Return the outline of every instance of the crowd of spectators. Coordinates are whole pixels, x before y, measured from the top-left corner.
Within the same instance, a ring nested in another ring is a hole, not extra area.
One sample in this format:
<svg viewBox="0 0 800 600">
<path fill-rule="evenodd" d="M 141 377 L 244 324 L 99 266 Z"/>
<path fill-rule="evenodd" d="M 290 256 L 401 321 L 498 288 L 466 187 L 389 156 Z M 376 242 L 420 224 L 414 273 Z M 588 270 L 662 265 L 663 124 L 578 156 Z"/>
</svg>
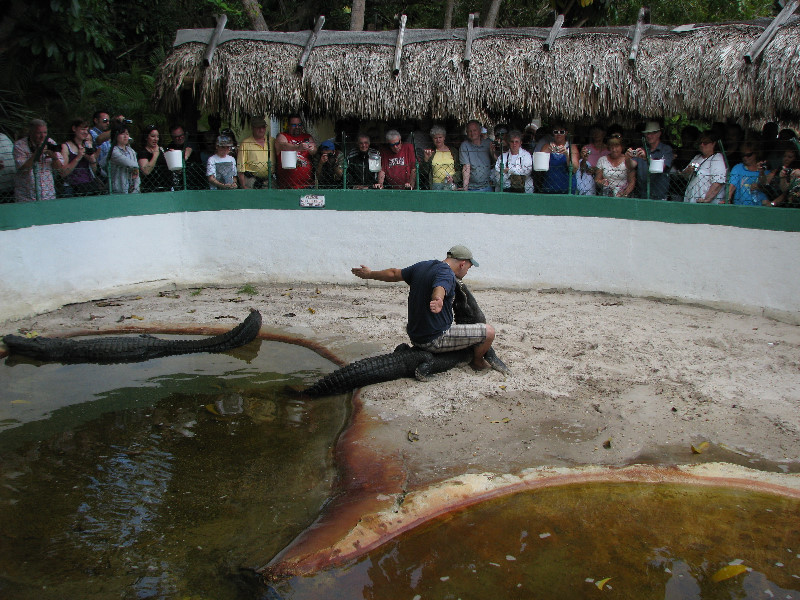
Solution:
<svg viewBox="0 0 800 600">
<path fill-rule="evenodd" d="M 209 118 L 209 131 L 193 138 L 179 123 L 170 127 L 167 145 L 155 124 L 141 127 L 135 144 L 133 124 L 123 116 L 97 111 L 91 121 L 75 119 L 61 144 L 49 135 L 47 122 L 32 120 L 27 133 L 13 143 L 13 157 L 0 157 L 0 182 L 6 181 L 3 201 L 12 200 L 7 169 L 13 170 L 13 201 L 22 202 L 86 195 L 143 193 L 188 189 L 323 189 L 330 188 L 459 191 L 593 195 L 718 204 L 729 203 L 752 206 L 800 206 L 800 154 L 795 132 L 768 122 L 761 131 L 747 131 L 735 123 L 716 123 L 704 130 L 687 124 L 675 140 L 669 140 L 660 122 L 650 120 L 633 129 L 599 123 L 571 130 L 567 124 L 553 119 L 545 126 L 496 124 L 490 131 L 476 119 L 458 127 L 398 123 L 381 134 L 378 127 L 344 133 L 320 142 L 307 132 L 300 114 L 290 114 L 286 120 L 286 130 L 271 138 L 264 117 L 250 119 L 250 135 L 238 142 L 232 129 L 222 129 L 219 119 Z"/>
</svg>

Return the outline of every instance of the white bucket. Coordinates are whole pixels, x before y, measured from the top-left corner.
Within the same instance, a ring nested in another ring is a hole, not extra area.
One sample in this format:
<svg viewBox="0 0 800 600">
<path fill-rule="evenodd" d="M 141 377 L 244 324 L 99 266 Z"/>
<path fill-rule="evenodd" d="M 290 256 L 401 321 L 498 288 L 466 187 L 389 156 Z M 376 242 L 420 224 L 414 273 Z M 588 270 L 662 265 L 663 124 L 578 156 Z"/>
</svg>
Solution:
<svg viewBox="0 0 800 600">
<path fill-rule="evenodd" d="M 550 153 L 544 152 L 534 152 L 534 171 L 549 171 Z"/>
<path fill-rule="evenodd" d="M 281 164 L 282 168 L 287 169 L 295 169 L 297 166 L 297 151 L 281 151 Z"/>
<path fill-rule="evenodd" d="M 171 171 L 180 171 L 183 167 L 183 155 L 182 151 L 178 150 L 169 150 L 164 153 L 164 157 L 166 161 L 168 169 Z"/>
<path fill-rule="evenodd" d="M 665 165 L 665 159 L 651 159 L 649 166 L 649 173 L 663 173 Z"/>
<path fill-rule="evenodd" d="M 371 172 L 379 172 L 381 169 L 381 157 L 374 157 L 370 156 L 368 160 L 369 170 Z"/>
</svg>

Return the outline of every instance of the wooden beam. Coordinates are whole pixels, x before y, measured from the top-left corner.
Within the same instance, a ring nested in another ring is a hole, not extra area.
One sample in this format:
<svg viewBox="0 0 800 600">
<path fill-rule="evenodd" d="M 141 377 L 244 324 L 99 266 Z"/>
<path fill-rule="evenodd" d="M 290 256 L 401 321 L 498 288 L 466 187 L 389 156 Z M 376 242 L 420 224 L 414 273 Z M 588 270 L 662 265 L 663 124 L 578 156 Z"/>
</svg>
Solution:
<svg viewBox="0 0 800 600">
<path fill-rule="evenodd" d="M 559 14 L 556 19 L 551 29 L 547 39 L 542 46 L 544 51 L 549 51 L 560 33 L 562 27 L 565 19 L 564 14 Z"/>
<path fill-rule="evenodd" d="M 297 67 L 298 72 L 302 73 L 303 70 L 312 50 L 316 43 L 317 38 L 325 22 L 325 17 L 321 14 L 317 20 L 315 27 L 309 37 L 303 52 L 299 60 Z"/>
<path fill-rule="evenodd" d="M 398 76 L 400 72 L 400 64 L 407 19 L 407 15 L 401 15 L 396 44 L 395 55 L 393 69 L 393 75 Z"/>
<path fill-rule="evenodd" d="M 475 27 L 476 13 L 470 13 L 468 20 L 466 40 L 463 62 L 468 67 L 471 60 L 472 46 L 475 34 L 474 29 Z"/>
<path fill-rule="evenodd" d="M 214 54 L 220 38 L 227 22 L 227 14 L 222 14 L 217 16 L 217 23 L 214 31 L 212 34 L 207 46 L 203 61 L 204 66 L 206 67 L 210 66 Z"/>
<path fill-rule="evenodd" d="M 798 7 L 798 0 L 794 0 L 790 2 L 787 2 L 781 11 L 759 37 L 750 47 L 743 57 L 746 63 L 750 64 L 754 62 L 776 35 L 779 27 L 785 23 Z"/>
<path fill-rule="evenodd" d="M 649 24 L 649 9 L 645 7 L 641 7 L 638 16 L 634 32 L 628 61 L 630 65 L 635 64 L 637 57 L 642 36 L 646 25 Z"/>
</svg>

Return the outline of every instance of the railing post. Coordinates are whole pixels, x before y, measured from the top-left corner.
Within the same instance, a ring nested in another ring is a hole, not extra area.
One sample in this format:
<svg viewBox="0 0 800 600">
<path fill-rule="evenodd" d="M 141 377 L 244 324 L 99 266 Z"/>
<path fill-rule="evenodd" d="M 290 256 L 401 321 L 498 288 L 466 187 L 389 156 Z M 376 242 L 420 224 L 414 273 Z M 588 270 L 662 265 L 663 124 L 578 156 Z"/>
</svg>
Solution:
<svg viewBox="0 0 800 600">
<path fill-rule="evenodd" d="M 573 167 L 571 159 L 572 151 L 572 137 L 570 134 L 569 138 L 568 149 L 566 158 L 567 160 L 568 188 L 568 195 L 572 195 L 572 183 Z"/>
<path fill-rule="evenodd" d="M 342 138 L 342 150 L 343 180 L 343 190 L 347 190 L 348 156 L 346 142 L 346 135 L 343 131 Z"/>
<path fill-rule="evenodd" d="M 651 185 L 651 174 L 649 170 L 649 164 L 651 159 L 651 155 L 649 147 L 645 135 L 642 138 L 643 149 L 644 147 L 646 155 L 645 159 L 646 161 L 646 166 L 645 170 L 647 182 L 646 191 L 646 198 L 651 199 L 650 189 Z M 638 169 L 638 162 L 637 164 L 637 171 Z"/>
</svg>

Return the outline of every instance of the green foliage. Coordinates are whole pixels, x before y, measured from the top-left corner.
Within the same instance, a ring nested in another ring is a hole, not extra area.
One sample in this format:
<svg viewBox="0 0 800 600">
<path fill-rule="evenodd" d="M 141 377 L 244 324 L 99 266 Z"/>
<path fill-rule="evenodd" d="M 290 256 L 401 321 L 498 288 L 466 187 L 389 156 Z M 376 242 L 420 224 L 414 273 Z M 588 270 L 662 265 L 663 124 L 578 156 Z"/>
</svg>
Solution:
<svg viewBox="0 0 800 600">
<path fill-rule="evenodd" d="M 732 2 L 728 0 L 693 0 L 682 2 L 669 2 L 661 0 L 645 4 L 650 8 L 651 22 L 660 24 L 673 25 L 692 23 L 715 22 L 730 20 L 747 20 L 759 17 L 770 16 L 774 14 L 774 2 L 770 0 L 739 0 Z M 608 4 L 607 18 L 604 24 L 613 25 L 623 25 L 635 22 L 637 18 L 639 10 L 644 3 L 633 0 L 617 0 Z"/>
<path fill-rule="evenodd" d="M 241 288 L 237 290 L 236 294 L 244 294 L 253 296 L 258 294 L 258 290 L 250 284 L 248 283 Z"/>
</svg>

